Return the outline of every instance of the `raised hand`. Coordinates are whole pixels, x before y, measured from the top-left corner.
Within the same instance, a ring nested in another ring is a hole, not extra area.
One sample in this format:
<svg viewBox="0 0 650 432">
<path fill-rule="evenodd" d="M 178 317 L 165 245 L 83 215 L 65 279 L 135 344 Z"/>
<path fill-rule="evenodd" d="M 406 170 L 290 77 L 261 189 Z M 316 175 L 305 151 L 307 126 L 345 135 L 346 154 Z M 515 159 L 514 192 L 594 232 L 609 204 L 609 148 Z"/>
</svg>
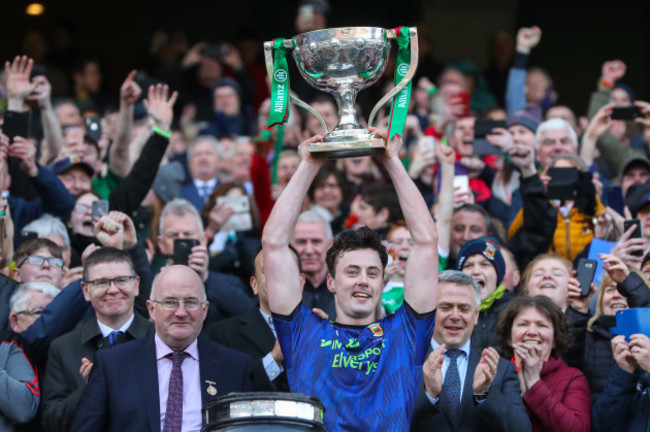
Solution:
<svg viewBox="0 0 650 432">
<path fill-rule="evenodd" d="M 599 254 L 599 258 L 603 261 L 603 269 L 608 273 L 612 280 L 618 284 L 621 283 L 629 276 L 630 272 L 629 268 L 624 264 L 622 260 L 615 256 L 610 254 Z"/>
<path fill-rule="evenodd" d="M 443 379 L 442 374 L 442 367 L 444 360 L 444 351 L 447 345 L 443 344 L 430 353 L 423 365 L 423 374 L 426 393 L 433 398 L 437 398 L 442 390 L 442 383 Z"/>
<path fill-rule="evenodd" d="M 208 223 L 205 229 L 206 236 L 211 237 L 217 234 L 228 220 L 234 213 L 234 209 L 225 202 L 222 202 L 213 206 L 209 213 Z"/>
<path fill-rule="evenodd" d="M 625 75 L 626 71 L 626 65 L 623 61 L 619 60 L 611 60 L 603 63 L 601 71 L 601 78 L 604 80 L 609 80 L 613 83 L 620 79 Z"/>
<path fill-rule="evenodd" d="M 612 127 L 611 116 L 615 104 L 611 103 L 603 106 L 597 112 L 591 120 L 586 130 L 585 135 L 593 139 L 597 139 L 604 133 Z"/>
<path fill-rule="evenodd" d="M 39 75 L 32 80 L 32 84 L 34 85 L 33 91 L 26 98 L 27 102 L 32 102 L 37 104 L 38 108 L 45 109 L 51 106 L 51 92 L 52 88 L 51 85 L 45 76 Z"/>
<path fill-rule="evenodd" d="M 635 122 L 643 124 L 646 128 L 650 128 L 650 103 L 643 101 L 638 100 L 634 102 L 634 105 L 640 108 L 643 115 L 643 117 L 639 117 L 635 118 Z"/>
<path fill-rule="evenodd" d="M 614 359 L 618 365 L 622 369 L 631 374 L 633 374 L 637 365 L 636 361 L 632 355 L 629 344 L 626 341 L 625 336 L 620 335 L 613 338 L 611 342 L 612 344 L 612 350 Z"/>
<path fill-rule="evenodd" d="M 319 166 L 323 164 L 326 160 L 327 156 L 325 152 L 320 152 L 312 153 L 308 151 L 309 144 L 314 143 L 323 142 L 323 135 L 317 134 L 306 140 L 301 143 L 298 148 L 298 152 L 302 161 L 306 161 L 315 164 Z"/>
<path fill-rule="evenodd" d="M 30 82 L 30 76 L 33 65 L 33 60 L 24 55 L 22 56 L 16 56 L 12 62 L 6 61 L 5 64 L 5 71 L 7 75 L 7 90 L 9 99 L 19 99 L 24 100 L 34 90 L 35 84 Z"/>
<path fill-rule="evenodd" d="M 647 335 L 641 334 L 635 334 L 630 336 L 630 341 L 629 346 L 631 355 L 634 360 L 639 366 L 646 373 L 650 371 L 650 340 Z"/>
<path fill-rule="evenodd" d="M 631 238 L 632 233 L 636 230 L 636 225 L 633 225 L 623 234 L 610 253 L 614 256 L 618 258 L 629 267 L 640 269 L 642 258 L 646 248 L 646 239 L 637 237 Z M 634 255 L 635 252 L 641 254 L 640 256 Z"/>
<path fill-rule="evenodd" d="M 39 170 L 35 159 L 36 153 L 36 146 L 30 141 L 23 137 L 16 136 L 8 149 L 8 156 L 15 157 L 20 160 L 20 168 L 24 171 L 31 177 L 37 177 Z"/>
<path fill-rule="evenodd" d="M 169 89 L 168 85 L 158 84 L 149 87 L 147 99 L 143 100 L 148 113 L 154 120 L 156 127 L 165 132 L 169 131 L 173 117 L 173 106 L 178 96 L 178 92 L 174 91 L 168 98 Z"/>
<path fill-rule="evenodd" d="M 108 217 L 115 222 L 121 225 L 123 229 L 123 248 L 128 249 L 134 246 L 137 242 L 137 236 L 134 224 L 130 217 L 124 213 L 117 211 L 111 211 L 108 213 Z"/>
<path fill-rule="evenodd" d="M 128 75 L 122 85 L 120 89 L 120 101 L 128 105 L 132 105 L 137 102 L 140 97 L 143 91 L 134 79 L 137 73 L 137 70 L 132 70 Z"/>
<path fill-rule="evenodd" d="M 500 355 L 494 348 L 488 347 L 482 351 L 481 358 L 474 372 L 473 389 L 474 394 L 486 394 L 488 391 L 496 375 Z"/>
<path fill-rule="evenodd" d="M 590 285 L 590 291 L 589 295 L 585 296 L 581 296 L 581 287 L 579 282 L 575 277 L 571 277 L 568 282 L 567 291 L 567 297 L 569 305 L 575 310 L 584 313 L 589 313 L 589 308 L 590 302 L 596 290 L 595 286 L 592 282 Z M 575 276 L 575 270 L 572 275 Z"/>
<path fill-rule="evenodd" d="M 100 243 L 104 246 L 114 247 L 119 249 L 123 249 L 124 241 L 124 229 L 122 225 L 107 215 L 103 215 L 95 224 L 95 236 Z"/>
<path fill-rule="evenodd" d="M 501 128 L 493 128 L 491 133 L 486 136 L 487 141 L 500 149 L 504 152 L 508 152 L 514 144 L 512 135 L 507 129 Z"/>
<path fill-rule="evenodd" d="M 208 279 L 209 273 L 208 267 L 209 261 L 209 256 L 207 248 L 205 244 L 200 244 L 193 247 L 189 256 L 188 257 L 188 266 L 194 270 L 202 279 L 204 281 Z"/>
<path fill-rule="evenodd" d="M 516 47 L 517 51 L 527 54 L 530 53 L 531 49 L 537 46 L 541 39 L 542 33 L 540 28 L 536 26 L 531 27 L 524 27 L 520 28 L 517 34 L 517 40 Z"/>
<path fill-rule="evenodd" d="M 513 144 L 513 145 L 509 152 L 511 162 L 521 171 L 522 178 L 526 178 L 536 174 L 533 149 L 527 146 L 519 144 Z"/>
<path fill-rule="evenodd" d="M 523 343 L 517 343 L 512 345 L 515 356 L 515 361 L 518 366 L 518 373 L 522 390 L 522 394 L 531 388 L 540 378 L 540 374 L 544 361 L 541 357 L 540 347 L 536 345 L 532 345 Z"/>
</svg>

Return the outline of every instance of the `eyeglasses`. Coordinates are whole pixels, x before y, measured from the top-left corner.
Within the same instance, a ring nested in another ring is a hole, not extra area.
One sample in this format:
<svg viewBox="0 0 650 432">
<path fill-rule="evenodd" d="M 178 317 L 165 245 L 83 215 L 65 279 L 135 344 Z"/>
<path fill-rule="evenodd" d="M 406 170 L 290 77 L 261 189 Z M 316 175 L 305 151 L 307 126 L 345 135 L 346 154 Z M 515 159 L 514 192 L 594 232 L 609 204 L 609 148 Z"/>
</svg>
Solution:
<svg viewBox="0 0 650 432">
<path fill-rule="evenodd" d="M 90 281 L 85 281 L 86 284 L 94 287 L 98 289 L 108 289 L 113 282 L 118 289 L 124 288 L 128 285 L 130 281 L 137 277 L 132 275 L 130 276 L 120 276 L 115 278 L 109 279 L 107 278 L 97 279 Z"/>
<path fill-rule="evenodd" d="M 91 206 L 90 206 L 83 204 L 76 204 L 74 208 L 74 210 L 78 212 L 79 213 L 87 213 L 90 209 L 91 211 Z"/>
<path fill-rule="evenodd" d="M 187 311 L 191 311 L 196 310 L 205 303 L 193 298 L 181 300 L 170 298 L 161 301 L 151 300 L 154 303 L 158 303 L 164 310 L 173 311 L 177 310 L 180 304 L 182 303 Z"/>
<path fill-rule="evenodd" d="M 21 314 L 26 315 L 28 315 L 36 317 L 40 317 L 44 309 L 45 308 L 40 307 L 36 307 L 31 309 L 16 312 L 16 314 L 21 315 Z"/>
<path fill-rule="evenodd" d="M 60 258 L 54 257 L 32 256 L 28 256 L 23 260 L 22 260 L 20 264 L 16 265 L 17 268 L 20 268 L 26 261 L 30 264 L 40 266 L 46 261 L 52 267 L 62 268 L 64 265 L 64 260 Z"/>
</svg>

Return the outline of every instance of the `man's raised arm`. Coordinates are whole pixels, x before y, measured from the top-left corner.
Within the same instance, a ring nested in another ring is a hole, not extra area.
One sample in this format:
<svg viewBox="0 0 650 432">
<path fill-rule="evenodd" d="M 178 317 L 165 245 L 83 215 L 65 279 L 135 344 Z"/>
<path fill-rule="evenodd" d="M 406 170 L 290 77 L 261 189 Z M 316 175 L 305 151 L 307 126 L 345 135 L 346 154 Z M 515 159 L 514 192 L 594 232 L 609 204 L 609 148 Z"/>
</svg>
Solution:
<svg viewBox="0 0 650 432">
<path fill-rule="evenodd" d="M 301 163 L 288 184 L 276 202 L 264 228 L 262 239 L 263 249 L 263 266 L 268 295 L 269 305 L 272 312 L 283 315 L 290 315 L 302 299 L 302 286 L 298 266 L 289 246 L 304 199 L 312 182 L 325 160 L 325 155 L 313 157 L 307 149 L 307 144 L 322 141 L 322 136 L 316 135 L 300 145 L 299 151 L 301 158 Z"/>
<path fill-rule="evenodd" d="M 436 306 L 438 278 L 438 253 L 437 249 L 438 233 L 432 217 L 422 196 L 405 169 L 399 158 L 399 153 L 402 139 L 396 137 L 388 143 L 385 153 L 377 155 L 379 160 L 383 163 L 391 178 L 399 199 L 400 206 L 412 238 L 414 245 L 409 254 L 405 270 L 404 291 L 404 300 L 418 313 L 424 313 L 432 311 Z M 371 131 L 385 138 L 377 129 L 371 128 Z"/>
</svg>

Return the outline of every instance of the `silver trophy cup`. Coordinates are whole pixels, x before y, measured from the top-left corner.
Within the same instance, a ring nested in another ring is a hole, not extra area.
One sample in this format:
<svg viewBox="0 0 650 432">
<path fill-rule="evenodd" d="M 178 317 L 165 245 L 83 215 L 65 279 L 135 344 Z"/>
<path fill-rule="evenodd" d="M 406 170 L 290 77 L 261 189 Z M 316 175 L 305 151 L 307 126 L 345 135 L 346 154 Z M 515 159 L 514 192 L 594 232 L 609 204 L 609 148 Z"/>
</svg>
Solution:
<svg viewBox="0 0 650 432">
<path fill-rule="evenodd" d="M 292 53 L 302 77 L 313 87 L 332 94 L 338 106 L 339 124 L 330 131 L 319 113 L 312 107 L 291 93 L 291 101 L 313 114 L 321 123 L 326 133 L 323 142 L 310 144 L 309 152 L 327 152 L 329 158 L 352 157 L 371 155 L 374 148 L 384 148 L 384 141 L 372 135 L 358 121 L 355 106 L 355 100 L 358 92 L 376 82 L 387 66 L 391 45 L 390 40 L 396 37 L 395 30 L 372 27 L 348 27 L 325 29 L 304 33 L 284 41 L 285 47 L 293 49 Z M 417 30 L 413 26 L 409 31 L 410 41 L 411 63 L 405 75 L 374 107 L 367 124 L 372 127 L 378 110 L 410 82 L 416 70 L 418 57 Z M 270 78 L 273 73 L 273 65 L 272 42 L 264 42 L 267 71 Z"/>
</svg>

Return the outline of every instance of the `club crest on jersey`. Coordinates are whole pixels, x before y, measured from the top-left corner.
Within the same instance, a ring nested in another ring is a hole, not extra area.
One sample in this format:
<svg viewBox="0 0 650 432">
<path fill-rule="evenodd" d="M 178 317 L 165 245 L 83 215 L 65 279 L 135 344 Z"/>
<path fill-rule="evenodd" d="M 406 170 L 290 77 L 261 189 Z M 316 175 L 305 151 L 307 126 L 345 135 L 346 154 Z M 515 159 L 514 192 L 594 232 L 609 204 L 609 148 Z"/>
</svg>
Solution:
<svg viewBox="0 0 650 432">
<path fill-rule="evenodd" d="M 371 331 L 375 337 L 379 337 L 383 336 L 383 330 L 380 325 L 381 324 L 376 323 L 368 326 L 368 327 Z"/>
<path fill-rule="evenodd" d="M 484 252 L 483 253 L 487 259 L 492 260 L 494 259 L 494 254 L 495 256 L 496 249 L 495 245 L 489 242 L 486 242 L 486 247 Z"/>
</svg>

